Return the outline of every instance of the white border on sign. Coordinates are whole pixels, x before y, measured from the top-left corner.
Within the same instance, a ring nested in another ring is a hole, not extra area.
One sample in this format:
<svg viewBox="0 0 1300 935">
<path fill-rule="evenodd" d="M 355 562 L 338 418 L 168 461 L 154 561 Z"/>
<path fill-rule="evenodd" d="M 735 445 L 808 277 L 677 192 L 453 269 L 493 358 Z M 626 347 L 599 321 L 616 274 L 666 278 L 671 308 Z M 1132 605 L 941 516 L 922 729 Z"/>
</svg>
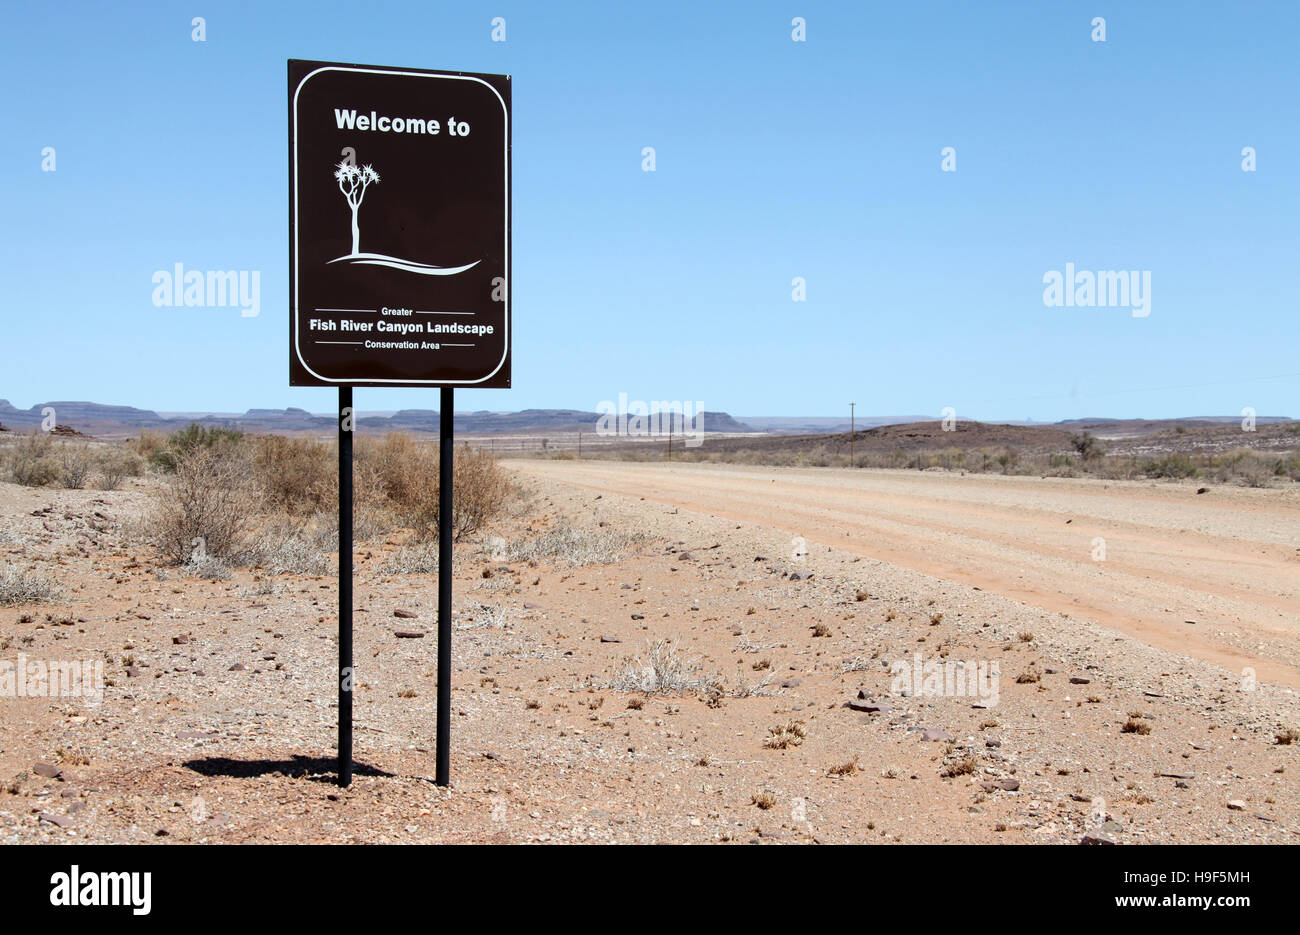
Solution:
<svg viewBox="0 0 1300 935">
<path fill-rule="evenodd" d="M 298 189 L 298 98 L 301 90 L 312 77 L 323 72 L 333 71 L 473 81 L 488 87 L 498 99 L 503 109 L 505 128 L 503 143 L 504 202 L 503 207 L 505 226 L 504 250 L 505 270 L 508 278 L 510 267 L 509 247 L 510 241 L 508 226 L 509 216 L 510 182 L 509 167 L 510 115 L 504 101 L 495 87 L 479 78 L 466 75 L 432 74 L 421 72 L 331 65 L 316 69 L 305 76 L 295 90 L 293 101 L 293 118 L 294 266 L 293 301 L 294 331 L 294 350 L 301 365 L 314 377 L 332 384 L 355 385 L 355 380 L 329 378 L 316 373 L 303 358 L 299 346 L 299 298 L 298 279 L 301 268 L 298 245 L 300 228 L 298 217 L 300 201 Z M 490 379 L 502 368 L 509 352 L 510 300 L 511 284 L 507 282 L 504 319 L 505 339 L 502 358 L 492 372 L 475 380 L 427 380 L 362 378 L 360 383 L 430 384 L 435 385 L 457 384 L 472 385 Z"/>
</svg>

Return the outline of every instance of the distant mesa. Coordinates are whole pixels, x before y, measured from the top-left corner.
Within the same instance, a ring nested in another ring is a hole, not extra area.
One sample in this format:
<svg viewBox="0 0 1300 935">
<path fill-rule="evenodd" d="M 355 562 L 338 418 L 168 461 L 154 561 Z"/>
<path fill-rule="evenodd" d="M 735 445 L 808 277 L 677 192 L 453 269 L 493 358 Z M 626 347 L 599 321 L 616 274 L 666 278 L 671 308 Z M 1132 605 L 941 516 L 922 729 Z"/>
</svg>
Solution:
<svg viewBox="0 0 1300 935">
<path fill-rule="evenodd" d="M 209 427 L 234 427 L 250 433 L 334 433 L 337 417 L 331 414 L 314 414 L 297 407 L 281 409 L 253 408 L 241 413 L 197 412 L 166 412 L 83 401 L 52 401 L 19 410 L 6 399 L 0 399 L 0 431 L 28 432 L 43 425 L 46 410 L 53 408 L 58 433 L 75 432 L 90 436 L 122 437 L 148 430 L 170 432 L 194 422 Z M 456 413 L 454 432 L 481 436 L 533 433 L 595 432 L 602 414 L 592 411 L 568 409 L 528 409 L 516 412 L 473 411 Z M 1001 425 L 1027 433 L 1043 430 L 1068 433 L 1089 430 L 1108 437 L 1137 436 L 1173 430 L 1181 425 L 1207 428 L 1241 421 L 1238 416 L 1200 416 L 1175 419 L 1117 419 L 1102 417 L 1065 420 L 1055 423 L 1018 422 L 980 423 L 961 418 L 956 425 L 963 434 L 978 426 Z M 706 433 L 777 436 L 806 436 L 846 434 L 850 429 L 847 417 L 733 417 L 726 412 L 706 411 L 701 414 Z M 432 409 L 405 409 L 390 413 L 359 414 L 356 421 L 358 431 L 380 433 L 390 431 L 438 433 L 441 415 Z M 939 416 L 860 416 L 853 421 L 858 433 L 897 434 L 909 438 L 941 431 Z M 1256 423 L 1260 425 L 1293 421 L 1285 416 L 1257 416 Z M 951 440 L 949 432 L 935 437 Z"/>
</svg>

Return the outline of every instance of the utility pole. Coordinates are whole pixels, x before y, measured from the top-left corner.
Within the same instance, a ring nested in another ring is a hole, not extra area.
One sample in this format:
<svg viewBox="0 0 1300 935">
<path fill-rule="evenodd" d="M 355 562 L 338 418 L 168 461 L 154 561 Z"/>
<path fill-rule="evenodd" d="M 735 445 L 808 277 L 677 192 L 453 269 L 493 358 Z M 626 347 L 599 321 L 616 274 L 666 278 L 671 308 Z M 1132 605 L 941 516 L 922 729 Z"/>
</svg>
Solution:
<svg viewBox="0 0 1300 935">
<path fill-rule="evenodd" d="M 855 424 L 855 402 L 851 402 L 851 420 L 850 443 L 850 467 L 854 467 L 854 446 Z"/>
</svg>

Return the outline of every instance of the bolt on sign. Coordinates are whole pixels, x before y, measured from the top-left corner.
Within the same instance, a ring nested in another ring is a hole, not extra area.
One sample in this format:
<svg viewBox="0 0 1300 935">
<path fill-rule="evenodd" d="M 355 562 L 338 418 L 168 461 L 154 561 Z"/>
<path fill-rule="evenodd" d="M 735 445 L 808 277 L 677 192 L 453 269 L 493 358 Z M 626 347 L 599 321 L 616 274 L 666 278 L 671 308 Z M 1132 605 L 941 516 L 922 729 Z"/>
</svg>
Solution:
<svg viewBox="0 0 1300 935">
<path fill-rule="evenodd" d="M 511 88 L 509 76 L 351 65 L 293 60 L 289 62 L 291 304 L 290 385 L 510 387 L 510 343 Z"/>
</svg>

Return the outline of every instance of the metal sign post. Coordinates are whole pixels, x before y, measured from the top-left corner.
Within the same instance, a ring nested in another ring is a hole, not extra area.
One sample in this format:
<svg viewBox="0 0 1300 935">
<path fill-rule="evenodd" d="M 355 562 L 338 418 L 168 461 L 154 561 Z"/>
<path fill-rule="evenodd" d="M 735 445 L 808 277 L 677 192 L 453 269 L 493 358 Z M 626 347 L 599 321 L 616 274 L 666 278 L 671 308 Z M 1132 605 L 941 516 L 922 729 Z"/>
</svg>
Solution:
<svg viewBox="0 0 1300 935">
<path fill-rule="evenodd" d="M 338 644 L 339 657 L 338 774 L 339 786 L 350 785 L 352 774 L 353 645 L 352 633 L 353 586 L 353 415 L 351 386 L 339 386 L 338 403 L 339 412 L 338 449 L 339 484 L 338 499 L 338 579 L 339 583 Z"/>
<path fill-rule="evenodd" d="M 353 550 L 353 386 L 440 387 L 439 545 L 436 782 L 449 784 L 452 583 L 454 386 L 508 388 L 511 384 L 511 123 L 510 76 L 289 60 L 288 65 L 290 173 L 290 385 L 339 387 L 339 784 L 348 785 L 352 774 L 352 703 L 356 677 L 352 656 Z"/>
<path fill-rule="evenodd" d="M 453 387 L 443 387 L 440 396 L 439 515 L 438 630 L 436 769 L 436 784 L 443 786 L 449 785 L 451 682 L 451 639 L 453 552 L 453 512 L 454 494 L 453 471 L 454 446 L 453 431 Z"/>
</svg>

